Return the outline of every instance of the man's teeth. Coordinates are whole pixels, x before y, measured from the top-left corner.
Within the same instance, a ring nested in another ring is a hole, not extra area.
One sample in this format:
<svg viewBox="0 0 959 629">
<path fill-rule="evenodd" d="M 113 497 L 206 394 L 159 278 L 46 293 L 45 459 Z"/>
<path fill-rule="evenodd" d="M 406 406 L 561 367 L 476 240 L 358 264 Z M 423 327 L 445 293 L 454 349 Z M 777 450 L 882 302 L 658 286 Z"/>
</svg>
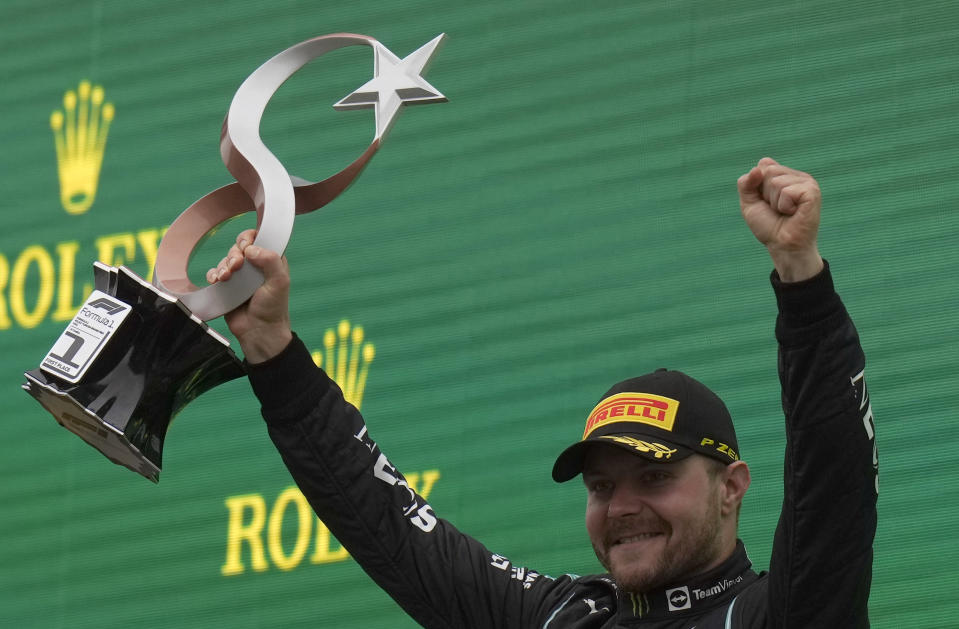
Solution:
<svg viewBox="0 0 959 629">
<path fill-rule="evenodd" d="M 647 539 L 658 536 L 660 533 L 644 533 L 640 534 L 622 538 L 616 541 L 617 544 L 624 544 Z"/>
</svg>

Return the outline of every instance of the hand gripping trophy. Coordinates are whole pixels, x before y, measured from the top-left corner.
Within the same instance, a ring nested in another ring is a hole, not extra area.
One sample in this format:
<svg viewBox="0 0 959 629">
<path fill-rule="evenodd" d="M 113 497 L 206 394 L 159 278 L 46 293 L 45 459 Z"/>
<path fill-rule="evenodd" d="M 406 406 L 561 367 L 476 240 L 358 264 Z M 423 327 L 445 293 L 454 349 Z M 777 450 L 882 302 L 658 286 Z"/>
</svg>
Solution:
<svg viewBox="0 0 959 629">
<path fill-rule="evenodd" d="M 127 269 L 94 263 L 95 288 L 38 367 L 25 373 L 24 389 L 51 413 L 56 420 L 112 460 L 157 483 L 161 466 L 163 441 L 171 419 L 189 402 L 211 388 L 243 375 L 244 369 L 226 340 L 205 323 L 226 313 L 246 301 L 264 280 L 259 271 L 247 264 L 227 281 L 199 289 L 187 275 L 189 258 L 206 234 L 228 219 L 251 210 L 257 213 L 256 245 L 282 253 L 289 241 L 295 215 L 317 210 L 337 197 L 359 174 L 379 148 L 403 104 L 443 102 L 447 99 L 422 77 L 445 36 L 441 34 L 401 60 L 372 37 L 354 34 L 332 34 L 303 41 L 274 56 L 251 74 L 237 89 L 222 128 L 220 146 L 222 160 L 236 181 L 206 195 L 185 210 L 172 224 L 158 247 L 153 286 Z M 335 109 L 374 108 L 376 133 L 369 147 L 347 167 L 323 181 L 313 183 L 290 175 L 259 138 L 259 124 L 268 102 L 283 83 L 308 62 L 332 50 L 357 45 L 373 47 L 375 77 L 336 104 Z"/>
</svg>

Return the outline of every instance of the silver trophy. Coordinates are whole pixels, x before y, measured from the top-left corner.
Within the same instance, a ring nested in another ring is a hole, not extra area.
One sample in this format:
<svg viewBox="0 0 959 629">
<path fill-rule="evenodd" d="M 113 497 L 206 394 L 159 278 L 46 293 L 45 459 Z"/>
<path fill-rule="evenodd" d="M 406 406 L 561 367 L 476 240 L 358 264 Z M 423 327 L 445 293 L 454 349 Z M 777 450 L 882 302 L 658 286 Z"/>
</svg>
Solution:
<svg viewBox="0 0 959 629">
<path fill-rule="evenodd" d="M 23 389 L 39 401 L 62 426 L 75 433 L 113 461 L 157 482 L 162 465 L 162 447 L 169 423 L 184 406 L 205 391 L 244 374 L 243 366 L 223 337 L 205 323 L 224 314 L 246 301 L 263 282 L 262 273 L 246 264 L 230 280 L 201 288 L 190 282 L 187 272 L 190 256 L 204 237 L 224 221 L 251 210 L 257 213 L 257 234 L 254 244 L 281 253 L 288 245 L 295 215 L 313 211 L 332 201 L 356 179 L 380 146 L 402 105 L 447 101 L 422 76 L 446 35 L 438 36 L 401 60 L 371 36 L 337 33 L 311 39 L 288 48 L 263 64 L 242 83 L 233 99 L 221 131 L 221 158 L 236 181 L 212 192 L 193 203 L 173 222 L 158 247 L 153 285 L 126 269 L 94 263 L 95 289 L 36 369 L 26 372 Z M 355 45 L 371 46 L 374 53 L 374 78 L 335 104 L 336 109 L 374 108 L 376 133 L 368 148 L 346 168 L 318 183 L 291 176 L 259 138 L 259 125 L 266 106 L 279 87 L 306 63 L 332 50 Z"/>
</svg>

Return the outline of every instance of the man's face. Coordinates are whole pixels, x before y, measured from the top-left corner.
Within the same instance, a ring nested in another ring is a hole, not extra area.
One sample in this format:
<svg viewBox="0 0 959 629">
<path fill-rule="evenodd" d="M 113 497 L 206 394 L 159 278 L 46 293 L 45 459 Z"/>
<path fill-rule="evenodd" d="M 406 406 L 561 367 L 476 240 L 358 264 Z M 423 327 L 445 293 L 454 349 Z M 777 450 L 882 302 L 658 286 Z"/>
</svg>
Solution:
<svg viewBox="0 0 959 629">
<path fill-rule="evenodd" d="M 730 552 L 728 535 L 722 535 L 722 482 L 709 472 L 710 460 L 697 454 L 669 464 L 653 462 L 612 446 L 597 444 L 587 453 L 583 475 L 587 490 L 586 526 L 597 557 L 623 589 L 632 592 L 644 592 L 654 588 L 670 585 L 713 568 L 724 560 Z"/>
</svg>

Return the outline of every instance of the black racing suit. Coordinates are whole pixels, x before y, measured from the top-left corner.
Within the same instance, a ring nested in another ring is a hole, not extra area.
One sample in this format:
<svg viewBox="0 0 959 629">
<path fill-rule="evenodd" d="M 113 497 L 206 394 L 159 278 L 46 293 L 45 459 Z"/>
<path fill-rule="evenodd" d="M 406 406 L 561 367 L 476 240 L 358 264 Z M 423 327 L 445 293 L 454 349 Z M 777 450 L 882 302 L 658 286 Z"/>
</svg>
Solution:
<svg viewBox="0 0 959 629">
<path fill-rule="evenodd" d="M 783 284 L 772 274 L 779 310 L 776 333 L 780 345 L 779 369 L 786 422 L 785 494 L 768 573 L 754 573 L 741 543 L 725 563 L 712 572 L 665 589 L 637 595 L 619 590 L 609 575 L 549 577 L 511 563 L 436 516 L 427 502 L 413 491 L 372 440 L 358 410 L 345 402 L 339 389 L 313 362 L 304 345 L 296 338 L 279 356 L 249 369 L 272 438 L 296 482 L 329 529 L 371 577 L 417 621 L 427 627 L 599 628 L 640 627 L 689 629 L 746 628 L 848 629 L 868 626 L 867 604 L 871 582 L 872 546 L 876 524 L 877 464 L 871 409 L 863 377 L 864 359 L 855 329 L 832 284 L 828 268 L 805 283 Z"/>
</svg>

